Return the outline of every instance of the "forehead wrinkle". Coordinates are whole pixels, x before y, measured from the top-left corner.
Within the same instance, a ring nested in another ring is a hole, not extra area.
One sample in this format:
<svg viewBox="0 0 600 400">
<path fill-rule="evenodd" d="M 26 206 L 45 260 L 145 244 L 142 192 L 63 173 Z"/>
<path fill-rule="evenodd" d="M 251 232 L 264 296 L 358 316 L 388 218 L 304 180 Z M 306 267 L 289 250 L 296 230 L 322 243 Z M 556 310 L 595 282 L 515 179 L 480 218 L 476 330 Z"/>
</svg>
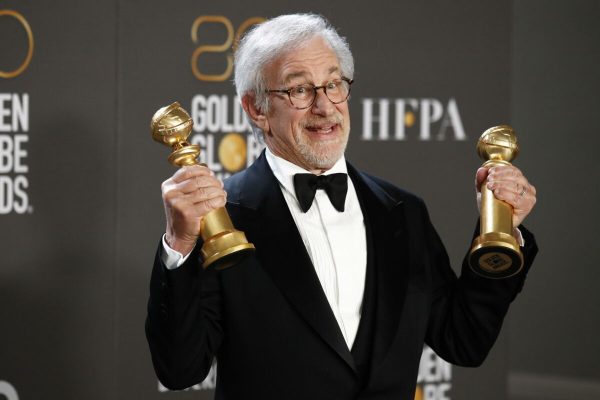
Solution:
<svg viewBox="0 0 600 400">
<path fill-rule="evenodd" d="M 340 71 L 339 59 L 335 53 L 323 38 L 316 37 L 310 40 L 303 45 L 278 57 L 267 67 L 277 82 L 272 83 L 289 86 L 292 80 L 300 78 L 306 80 L 306 83 L 315 83 L 314 79 L 321 79 L 326 80 L 330 77 L 323 78 L 321 74 L 330 75 Z"/>
<path fill-rule="evenodd" d="M 283 84 L 287 84 L 294 79 L 299 78 L 306 78 L 309 74 L 305 71 L 301 71 L 299 72 L 293 72 L 287 75 L 284 79 Z M 329 68 L 328 73 L 330 75 L 332 74 L 340 71 L 340 68 L 337 66 L 333 66 Z"/>
<path fill-rule="evenodd" d="M 294 72 L 289 74 L 285 76 L 284 80 L 284 84 L 288 84 L 291 81 L 296 78 L 303 78 L 307 77 L 308 73 L 304 71 L 299 71 L 301 72 Z"/>
</svg>

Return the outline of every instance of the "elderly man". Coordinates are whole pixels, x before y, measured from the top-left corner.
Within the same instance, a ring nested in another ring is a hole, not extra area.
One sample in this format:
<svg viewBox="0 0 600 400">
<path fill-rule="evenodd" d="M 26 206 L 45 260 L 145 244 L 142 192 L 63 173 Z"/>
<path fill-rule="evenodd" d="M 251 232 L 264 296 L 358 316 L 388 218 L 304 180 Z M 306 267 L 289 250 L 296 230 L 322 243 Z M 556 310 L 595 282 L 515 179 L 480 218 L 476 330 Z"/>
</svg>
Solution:
<svg viewBox="0 0 600 400">
<path fill-rule="evenodd" d="M 514 207 L 513 222 L 525 256 L 525 271 L 505 280 L 482 279 L 464 265 L 459 279 L 451 270 L 444 247 L 429 220 L 425 206 L 419 198 L 377 178 L 356 171 L 343 157 L 350 130 L 348 101 L 353 75 L 353 59 L 347 44 L 322 17 L 314 15 L 289 15 L 275 18 L 254 28 L 240 43 L 235 60 L 235 84 L 244 109 L 256 132 L 262 136 L 267 148 L 252 166 L 221 184 L 205 166 L 184 167 L 162 184 L 167 226 L 154 263 L 146 329 L 156 373 L 164 386 L 180 390 L 204 380 L 215 356 L 218 360 L 216 399 L 413 399 L 422 344 L 427 343 L 445 360 L 465 366 L 480 365 L 492 347 L 509 306 L 521 288 L 536 250 L 534 237 L 520 224 L 535 204 L 535 189 L 515 166 L 476 171 L 477 185 L 487 178 L 494 194 Z M 236 227 L 244 231 L 257 250 L 237 265 L 224 271 L 202 270 L 198 249 L 200 220 L 211 210 L 226 205 Z"/>
</svg>

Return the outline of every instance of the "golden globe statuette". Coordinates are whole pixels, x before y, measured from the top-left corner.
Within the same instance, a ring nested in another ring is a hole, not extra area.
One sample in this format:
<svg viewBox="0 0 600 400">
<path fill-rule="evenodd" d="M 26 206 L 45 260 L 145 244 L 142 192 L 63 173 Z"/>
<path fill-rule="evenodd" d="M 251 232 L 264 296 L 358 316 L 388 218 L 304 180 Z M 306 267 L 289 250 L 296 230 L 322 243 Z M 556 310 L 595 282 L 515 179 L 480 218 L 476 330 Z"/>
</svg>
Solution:
<svg viewBox="0 0 600 400">
<path fill-rule="evenodd" d="M 480 234 L 473 242 L 468 258 L 470 266 L 475 273 L 488 278 L 507 278 L 519 272 L 523 265 L 523 257 L 518 243 L 512 234 L 513 230 L 512 219 L 513 210 L 511 205 L 495 198 L 492 190 L 487 189 L 487 180 L 481 184 Z M 519 154 L 519 149 L 514 131 L 510 126 L 500 125 L 486 130 L 479 139 L 477 146 L 477 153 L 485 161 L 482 166 L 487 168 L 508 165 Z"/>
<path fill-rule="evenodd" d="M 201 221 L 200 234 L 204 242 L 201 251 L 204 262 L 202 267 L 206 268 L 212 265 L 217 269 L 224 269 L 234 265 L 249 252 L 255 249 L 254 245 L 248 242 L 243 232 L 235 229 L 225 208 L 219 208 L 208 213 Z M 193 122 L 188 113 L 182 108 L 177 101 L 170 105 L 159 109 L 152 118 L 151 125 L 152 136 L 155 141 L 172 147 L 173 151 L 168 158 L 169 162 L 173 165 L 179 167 L 199 164 L 197 158 L 200 153 L 199 146 L 190 144 L 186 141 L 192 130 Z"/>
</svg>

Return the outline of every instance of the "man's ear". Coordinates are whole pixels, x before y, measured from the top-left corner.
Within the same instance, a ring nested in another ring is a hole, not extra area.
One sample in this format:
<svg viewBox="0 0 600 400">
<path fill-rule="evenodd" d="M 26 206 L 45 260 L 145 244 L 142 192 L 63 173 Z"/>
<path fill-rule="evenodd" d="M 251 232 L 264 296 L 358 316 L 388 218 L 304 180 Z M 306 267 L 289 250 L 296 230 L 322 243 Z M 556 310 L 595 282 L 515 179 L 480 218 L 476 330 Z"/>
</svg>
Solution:
<svg viewBox="0 0 600 400">
<path fill-rule="evenodd" d="M 255 96 L 251 94 L 247 94 L 243 96 L 241 103 L 244 110 L 253 123 L 257 126 L 266 134 L 269 132 L 269 123 L 266 114 L 261 110 L 256 107 L 255 102 Z"/>
</svg>

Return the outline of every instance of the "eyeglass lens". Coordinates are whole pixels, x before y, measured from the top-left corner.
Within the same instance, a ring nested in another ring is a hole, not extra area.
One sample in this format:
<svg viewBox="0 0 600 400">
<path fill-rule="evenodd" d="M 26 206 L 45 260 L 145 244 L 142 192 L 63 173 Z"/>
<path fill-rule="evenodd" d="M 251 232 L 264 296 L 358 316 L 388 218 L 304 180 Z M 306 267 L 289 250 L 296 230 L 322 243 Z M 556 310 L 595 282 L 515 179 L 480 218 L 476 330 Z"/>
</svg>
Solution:
<svg viewBox="0 0 600 400">
<path fill-rule="evenodd" d="M 350 90 L 350 84 L 343 80 L 337 80 L 329 82 L 323 86 L 317 87 L 309 84 L 301 85 L 291 88 L 289 93 L 290 95 L 290 99 L 295 107 L 302 108 L 306 108 L 312 105 L 316 97 L 316 90 L 323 89 L 328 99 L 335 104 L 343 102 L 348 98 Z"/>
</svg>

